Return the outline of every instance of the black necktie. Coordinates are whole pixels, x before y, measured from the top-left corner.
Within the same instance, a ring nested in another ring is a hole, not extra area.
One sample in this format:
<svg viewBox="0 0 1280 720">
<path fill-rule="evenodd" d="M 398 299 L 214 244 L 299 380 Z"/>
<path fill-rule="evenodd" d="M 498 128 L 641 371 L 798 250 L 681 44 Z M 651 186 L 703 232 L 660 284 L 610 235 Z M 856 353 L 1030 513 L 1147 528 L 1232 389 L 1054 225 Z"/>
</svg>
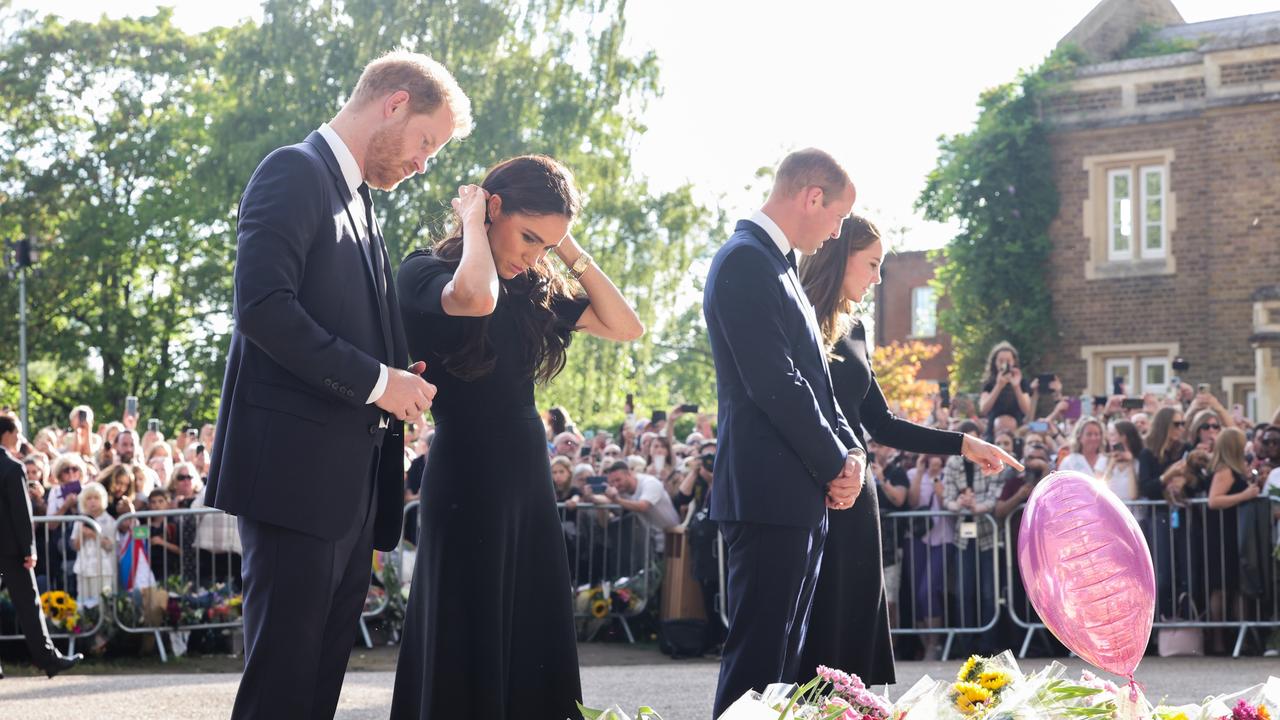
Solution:
<svg viewBox="0 0 1280 720">
<path fill-rule="evenodd" d="M 797 264 L 796 253 L 794 249 L 787 253 L 786 258 L 793 271 L 798 272 L 798 268 Z"/>
<path fill-rule="evenodd" d="M 371 193 L 367 184 L 363 183 L 357 188 L 365 207 L 365 215 L 367 234 L 367 246 L 377 289 L 380 299 L 385 296 L 385 279 L 382 266 L 383 260 L 379 244 L 376 241 L 373 218 Z"/>
</svg>

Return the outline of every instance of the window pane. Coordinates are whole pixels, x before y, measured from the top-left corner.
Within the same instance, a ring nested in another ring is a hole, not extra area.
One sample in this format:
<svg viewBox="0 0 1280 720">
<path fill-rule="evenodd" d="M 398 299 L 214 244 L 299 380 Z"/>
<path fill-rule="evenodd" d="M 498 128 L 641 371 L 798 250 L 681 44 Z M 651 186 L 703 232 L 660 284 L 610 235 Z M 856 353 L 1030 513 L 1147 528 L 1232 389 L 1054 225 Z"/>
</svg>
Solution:
<svg viewBox="0 0 1280 720">
<path fill-rule="evenodd" d="M 1160 167 L 1143 167 L 1142 172 L 1142 195 L 1143 223 L 1142 254 L 1147 257 L 1160 257 L 1164 255 L 1164 169 Z"/>
<path fill-rule="evenodd" d="M 1131 243 L 1132 229 L 1132 204 L 1130 183 L 1131 179 L 1130 170 L 1113 170 L 1108 174 L 1109 182 L 1109 257 L 1114 260 L 1124 260 L 1132 257 Z"/>
<path fill-rule="evenodd" d="M 933 288 L 928 286 L 913 288 L 912 297 L 912 326 L 911 335 L 915 337 L 936 337 L 936 303 Z"/>
</svg>

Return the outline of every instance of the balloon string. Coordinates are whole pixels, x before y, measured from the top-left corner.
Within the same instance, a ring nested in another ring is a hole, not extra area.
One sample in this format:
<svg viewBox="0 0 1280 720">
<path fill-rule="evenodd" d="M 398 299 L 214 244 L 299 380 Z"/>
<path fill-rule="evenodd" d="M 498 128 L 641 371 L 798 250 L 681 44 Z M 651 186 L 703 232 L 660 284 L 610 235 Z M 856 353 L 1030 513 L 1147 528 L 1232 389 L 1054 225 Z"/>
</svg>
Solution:
<svg viewBox="0 0 1280 720">
<path fill-rule="evenodd" d="M 1134 676 L 1131 672 L 1127 677 L 1129 681 L 1128 686 L 1130 693 L 1130 700 L 1135 703 L 1137 703 L 1140 689 L 1145 695 L 1145 686 L 1135 680 Z"/>
</svg>

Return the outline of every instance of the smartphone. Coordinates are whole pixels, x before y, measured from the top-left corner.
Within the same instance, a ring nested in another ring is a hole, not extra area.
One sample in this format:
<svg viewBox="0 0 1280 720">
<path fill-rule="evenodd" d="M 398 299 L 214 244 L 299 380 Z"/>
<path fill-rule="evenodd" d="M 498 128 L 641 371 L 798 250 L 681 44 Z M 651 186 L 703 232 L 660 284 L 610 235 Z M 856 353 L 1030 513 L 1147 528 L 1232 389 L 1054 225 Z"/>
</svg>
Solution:
<svg viewBox="0 0 1280 720">
<path fill-rule="evenodd" d="M 583 447 L 580 449 L 580 453 L 579 457 L 582 459 L 586 459 L 591 457 L 592 451 L 590 447 Z"/>
<path fill-rule="evenodd" d="M 1197 393 L 1204 393 L 1206 394 L 1211 392 L 1209 383 L 1199 383 L 1197 386 Z"/>
<path fill-rule="evenodd" d="M 1041 393 L 1046 393 L 1050 392 L 1050 386 L 1054 379 L 1055 375 L 1052 373 L 1042 373 L 1038 375 L 1038 391 Z"/>
<path fill-rule="evenodd" d="M 1049 423 L 1045 421 L 1035 421 L 1028 423 L 1028 430 L 1039 433 L 1043 433 L 1049 431 Z"/>
<path fill-rule="evenodd" d="M 1144 402 L 1142 398 L 1135 398 L 1127 397 L 1122 400 L 1121 405 L 1122 408 L 1127 410 L 1136 409 L 1142 409 L 1144 406 Z"/>
<path fill-rule="evenodd" d="M 81 483 L 79 480 L 62 483 L 61 488 L 62 497 L 65 498 L 70 495 L 74 494 L 78 495 L 81 491 Z"/>
<path fill-rule="evenodd" d="M 87 426 L 88 415 L 87 411 L 82 409 L 83 410 L 79 410 L 77 414 L 79 422 L 81 426 Z"/>
<path fill-rule="evenodd" d="M 939 383 L 940 404 L 942 408 L 949 408 L 951 403 L 951 397 L 949 387 L 949 381 L 945 380 L 941 380 Z"/>
<path fill-rule="evenodd" d="M 1107 396 L 1093 396 L 1093 404 L 1096 406 L 1105 406 L 1108 400 Z"/>
<path fill-rule="evenodd" d="M 1068 400 L 1068 406 L 1063 416 L 1067 420 L 1076 420 L 1082 415 L 1082 401 L 1080 397 L 1070 397 Z"/>
<path fill-rule="evenodd" d="M 199 433 L 197 429 L 193 428 L 188 428 L 186 431 L 186 435 L 191 438 L 197 438 Z M 411 437 L 416 436 L 416 427 L 411 428 L 412 432 L 406 434 Z"/>
<path fill-rule="evenodd" d="M 607 476 L 590 476 L 586 479 L 586 483 L 591 489 L 594 494 L 602 494 L 607 486 Z"/>
<path fill-rule="evenodd" d="M 1120 376 L 1113 377 L 1113 395 L 1121 395 L 1125 394 L 1124 389 L 1124 378 Z"/>
<path fill-rule="evenodd" d="M 138 415 L 138 400 L 137 396 L 127 396 L 125 400 L 125 415 L 135 417 Z"/>
<path fill-rule="evenodd" d="M 147 428 L 148 432 L 160 432 L 160 422 L 157 418 L 152 418 L 148 420 Z"/>
<path fill-rule="evenodd" d="M 679 407 L 679 410 L 683 413 L 697 413 L 699 410 L 699 404 L 684 404 Z"/>
</svg>

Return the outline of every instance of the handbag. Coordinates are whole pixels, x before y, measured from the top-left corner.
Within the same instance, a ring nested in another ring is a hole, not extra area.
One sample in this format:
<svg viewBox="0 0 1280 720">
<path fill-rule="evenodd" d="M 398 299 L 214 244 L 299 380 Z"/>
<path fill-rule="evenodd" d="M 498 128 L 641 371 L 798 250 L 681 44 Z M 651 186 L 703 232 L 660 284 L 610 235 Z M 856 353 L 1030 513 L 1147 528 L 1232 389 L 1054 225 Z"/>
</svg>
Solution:
<svg viewBox="0 0 1280 720">
<path fill-rule="evenodd" d="M 1196 627 L 1180 627 L 1178 628 L 1159 628 L 1157 635 L 1157 648 L 1159 657 L 1194 656 L 1204 656 L 1204 644 L 1203 629 Z M 1201 619 L 1201 614 L 1197 612 L 1193 602 L 1187 594 L 1183 593 L 1179 598 L 1178 606 L 1187 608 L 1186 612 L 1179 613 L 1187 615 L 1189 621 L 1196 621 Z M 1176 618 L 1171 619 L 1161 618 L 1166 621 L 1178 621 L 1183 618 Z"/>
</svg>

